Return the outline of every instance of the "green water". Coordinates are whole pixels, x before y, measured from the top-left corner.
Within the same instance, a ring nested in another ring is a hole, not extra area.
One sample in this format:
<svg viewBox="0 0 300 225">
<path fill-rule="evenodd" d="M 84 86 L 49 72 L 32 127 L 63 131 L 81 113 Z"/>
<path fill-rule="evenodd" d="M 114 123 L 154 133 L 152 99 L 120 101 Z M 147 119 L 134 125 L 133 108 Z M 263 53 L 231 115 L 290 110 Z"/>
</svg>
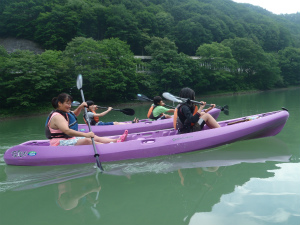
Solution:
<svg viewBox="0 0 300 225">
<path fill-rule="evenodd" d="M 220 225 L 245 224 L 300 225 L 300 219 L 300 153 L 300 89 L 294 89 L 235 96 L 217 97 L 205 99 L 208 103 L 215 103 L 219 105 L 230 105 L 230 116 L 220 114 L 219 121 L 259 113 L 278 110 L 285 106 L 289 111 L 290 116 L 283 130 L 277 136 L 260 139 L 238 142 L 212 149 L 185 154 L 146 159 L 107 163 L 103 164 L 104 174 L 96 174 L 93 164 L 45 167 L 27 167 L 7 166 L 2 158 L 5 150 L 24 141 L 35 139 L 44 139 L 44 126 L 45 116 L 5 121 L 0 121 L 0 225 L 21 224 L 27 225 L 54 224 L 60 225 L 95 224 L 116 225 L 189 224 Z M 116 111 L 107 114 L 105 121 L 121 121 L 134 119 Z M 144 118 L 148 110 L 147 104 L 134 107 L 138 118 Z"/>
</svg>

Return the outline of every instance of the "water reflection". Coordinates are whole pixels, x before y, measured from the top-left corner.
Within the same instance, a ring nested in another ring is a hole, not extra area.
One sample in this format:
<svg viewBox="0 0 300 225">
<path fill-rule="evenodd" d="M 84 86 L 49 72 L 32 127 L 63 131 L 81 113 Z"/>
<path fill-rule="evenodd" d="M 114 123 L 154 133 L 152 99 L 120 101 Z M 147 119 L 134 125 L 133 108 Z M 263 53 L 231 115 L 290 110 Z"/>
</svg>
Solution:
<svg viewBox="0 0 300 225">
<path fill-rule="evenodd" d="M 96 207 L 99 202 L 99 195 L 101 188 L 101 186 L 98 180 L 98 174 L 95 175 L 84 177 L 80 179 L 75 179 L 60 183 L 57 186 L 57 198 L 56 202 L 59 207 L 65 210 L 72 210 L 78 207 L 79 208 L 84 207 L 85 204 L 89 203 L 91 209 L 95 216 L 99 219 L 100 217 L 100 213 Z M 78 208 L 77 211 L 78 213 Z"/>
<path fill-rule="evenodd" d="M 113 224 L 131 224 L 134 219 L 134 224 L 190 224 L 200 213 L 213 212 L 213 208 L 219 205 L 223 198 L 235 192 L 237 188 L 242 187 L 251 180 L 255 179 L 264 180 L 273 177 L 280 165 L 289 162 L 290 156 L 287 146 L 275 137 L 239 142 L 210 150 L 184 154 L 147 159 L 133 160 L 103 164 L 105 172 L 97 175 L 93 164 L 46 167 L 25 167 L 5 166 L 7 190 L 20 192 L 32 189 L 41 189 L 37 193 L 43 194 L 42 187 L 48 186 L 55 189 L 55 207 L 65 212 L 71 212 L 75 218 L 83 212 L 86 217 L 83 222 L 87 224 L 92 224 L 99 219 L 102 223 Z M 119 211 L 128 216 L 121 218 L 112 215 Z M 137 218 L 149 218 L 149 213 L 156 215 L 147 222 Z M 152 206 L 151 209 L 143 210 L 146 204 Z M 166 207 L 171 216 L 164 215 Z M 68 218 L 66 214 L 59 215 L 64 217 Z M 37 199 L 42 196 L 37 195 Z M 233 201 L 234 204 L 240 204 Z M 95 216 L 88 217 L 91 214 Z"/>
<path fill-rule="evenodd" d="M 201 170 L 215 172 L 222 166 L 228 166 L 243 163 L 261 163 L 269 161 L 284 162 L 288 162 L 291 156 L 288 149 L 287 145 L 283 142 L 275 137 L 266 138 L 254 140 L 250 140 L 227 145 L 204 151 L 199 151 L 185 154 L 157 157 L 152 159 L 138 160 L 131 160 L 115 163 L 108 163 L 104 164 L 106 173 L 117 175 L 130 175 L 142 173 L 166 173 L 188 168 L 201 168 Z"/>
</svg>

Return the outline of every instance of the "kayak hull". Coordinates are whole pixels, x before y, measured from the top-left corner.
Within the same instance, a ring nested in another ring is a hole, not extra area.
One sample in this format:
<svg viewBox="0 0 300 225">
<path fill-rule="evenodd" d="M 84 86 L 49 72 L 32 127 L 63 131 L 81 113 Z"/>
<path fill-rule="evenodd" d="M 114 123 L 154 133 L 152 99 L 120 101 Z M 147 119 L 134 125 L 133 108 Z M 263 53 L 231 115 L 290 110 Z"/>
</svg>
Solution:
<svg viewBox="0 0 300 225">
<path fill-rule="evenodd" d="M 128 135 L 127 141 L 118 143 L 95 145 L 100 156 L 100 161 L 104 162 L 126 160 L 130 159 L 154 157 L 164 155 L 169 155 L 182 153 L 205 149 L 227 144 L 241 140 L 259 138 L 276 135 L 282 130 L 289 116 L 288 112 L 285 110 L 259 114 L 260 118 L 253 120 L 229 125 L 230 123 L 244 120 L 246 117 L 219 122 L 221 127 L 216 129 L 210 129 L 205 125 L 202 131 L 184 134 L 177 134 L 177 130 L 171 129 L 152 131 L 137 133 L 132 133 Z M 7 150 L 4 155 L 4 159 L 6 163 L 12 165 L 37 166 L 74 164 L 95 163 L 93 145 L 77 146 L 59 146 L 55 147 L 49 146 L 49 140 L 37 140 L 35 141 L 29 141 L 13 147 Z"/>
<path fill-rule="evenodd" d="M 97 135 L 100 136 L 104 136 L 119 135 L 123 134 L 126 129 L 131 133 L 137 133 L 141 132 L 159 130 L 172 128 L 173 126 L 173 117 L 172 119 L 168 119 L 153 121 L 146 119 L 140 120 L 139 123 L 130 123 L 130 121 L 126 121 L 130 124 L 122 125 L 115 125 L 95 126 L 91 126 L 92 131 Z M 220 109 L 216 108 L 214 108 L 207 113 L 211 114 L 215 119 L 217 119 L 221 111 Z M 79 131 L 84 132 L 89 132 L 89 127 L 85 124 L 79 124 L 78 129 Z"/>
</svg>

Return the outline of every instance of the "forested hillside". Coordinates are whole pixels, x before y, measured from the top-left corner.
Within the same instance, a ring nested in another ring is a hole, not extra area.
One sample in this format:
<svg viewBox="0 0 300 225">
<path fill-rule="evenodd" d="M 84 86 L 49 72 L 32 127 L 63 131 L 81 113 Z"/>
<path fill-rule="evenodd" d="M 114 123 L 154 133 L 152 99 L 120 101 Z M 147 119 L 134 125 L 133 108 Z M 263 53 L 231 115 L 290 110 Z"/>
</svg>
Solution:
<svg viewBox="0 0 300 225">
<path fill-rule="evenodd" d="M 90 37 L 96 40 L 101 40 L 113 37 L 126 42 L 130 45 L 135 55 L 142 54 L 147 55 L 143 48 L 149 43 L 149 37 L 167 37 L 177 45 L 179 51 L 189 55 L 194 55 L 198 47 L 205 43 L 220 42 L 226 39 L 237 37 L 244 38 L 251 38 L 267 52 L 280 50 L 288 46 L 299 47 L 300 31 L 299 14 L 294 15 L 297 19 L 287 16 L 281 16 L 275 15 L 263 9 L 245 4 L 238 4 L 229 0 L 23 0 L 2 0 L 0 7 L 0 37 L 10 36 L 23 38 L 34 41 L 51 50 L 64 50 L 67 43 L 77 36 Z"/>
<path fill-rule="evenodd" d="M 52 97 L 63 91 L 69 92 L 80 100 L 79 91 L 73 91 L 77 74 L 82 73 L 84 77 L 84 86 L 87 98 L 102 102 L 131 100 L 139 91 L 151 96 L 167 91 L 177 93 L 182 87 L 187 86 L 196 89 L 198 94 L 213 91 L 235 91 L 255 89 L 263 90 L 300 84 L 300 14 L 282 15 L 275 15 L 261 8 L 246 4 L 238 4 L 229 0 L 22 0 L 1 0 L 0 5 L 0 38 L 10 37 L 28 39 L 44 47 L 45 52 L 37 55 L 29 51 L 18 51 L 8 54 L 4 48 L 0 46 L 0 98 L 3 108 L 25 109 L 49 103 Z M 134 59 L 134 55 L 151 55 L 153 59 L 146 63 Z M 141 74 L 136 71 L 137 65 L 143 65 L 148 69 Z M 191 59 L 195 54 L 199 59 Z"/>
</svg>

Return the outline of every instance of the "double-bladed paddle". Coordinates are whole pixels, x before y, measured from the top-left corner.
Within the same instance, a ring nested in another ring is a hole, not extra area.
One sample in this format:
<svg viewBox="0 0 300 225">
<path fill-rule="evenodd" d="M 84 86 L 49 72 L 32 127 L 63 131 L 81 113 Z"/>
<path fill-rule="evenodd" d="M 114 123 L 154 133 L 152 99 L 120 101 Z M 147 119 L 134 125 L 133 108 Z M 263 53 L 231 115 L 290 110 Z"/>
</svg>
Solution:
<svg viewBox="0 0 300 225">
<path fill-rule="evenodd" d="M 194 100 L 186 99 L 188 98 L 183 98 L 176 96 L 173 95 L 168 92 L 164 92 L 163 95 L 163 97 L 169 100 L 174 102 L 181 103 L 189 101 L 197 104 L 203 105 L 202 103 Z M 229 109 L 228 105 L 224 105 L 226 106 L 221 107 L 223 106 L 216 106 L 216 108 L 217 108 L 224 112 L 225 115 L 229 115 Z"/>
<path fill-rule="evenodd" d="M 141 101 L 146 101 L 153 102 L 153 100 L 142 94 L 137 94 L 137 99 Z M 175 107 L 173 106 L 167 105 L 165 104 L 164 106 L 175 109 Z"/>
<path fill-rule="evenodd" d="M 94 156 L 96 159 L 96 163 L 98 167 L 102 172 L 103 170 L 101 163 L 99 159 L 99 154 L 97 152 L 95 142 L 93 137 L 91 137 L 93 147 L 94 151 Z M 77 84 L 76 82 L 78 90 L 80 90 L 83 103 L 84 102 L 85 102 L 84 94 L 82 89 L 83 79 L 81 74 L 80 73 L 77 77 Z M 86 117 L 86 120 L 89 128 L 89 132 L 91 132 L 91 128 L 90 121 L 88 117 Z M 84 107 L 85 115 L 87 115 L 87 109 L 88 108 Z"/>
<path fill-rule="evenodd" d="M 127 115 L 132 116 L 136 113 L 135 112 L 134 110 L 130 108 L 120 109 L 114 109 L 114 108 L 111 110 L 118 111 L 119 111 Z M 81 103 L 77 101 L 73 101 L 71 105 L 74 106 L 79 106 Z M 97 106 L 97 108 L 104 109 L 108 109 L 108 107 L 103 107 Z"/>
</svg>

